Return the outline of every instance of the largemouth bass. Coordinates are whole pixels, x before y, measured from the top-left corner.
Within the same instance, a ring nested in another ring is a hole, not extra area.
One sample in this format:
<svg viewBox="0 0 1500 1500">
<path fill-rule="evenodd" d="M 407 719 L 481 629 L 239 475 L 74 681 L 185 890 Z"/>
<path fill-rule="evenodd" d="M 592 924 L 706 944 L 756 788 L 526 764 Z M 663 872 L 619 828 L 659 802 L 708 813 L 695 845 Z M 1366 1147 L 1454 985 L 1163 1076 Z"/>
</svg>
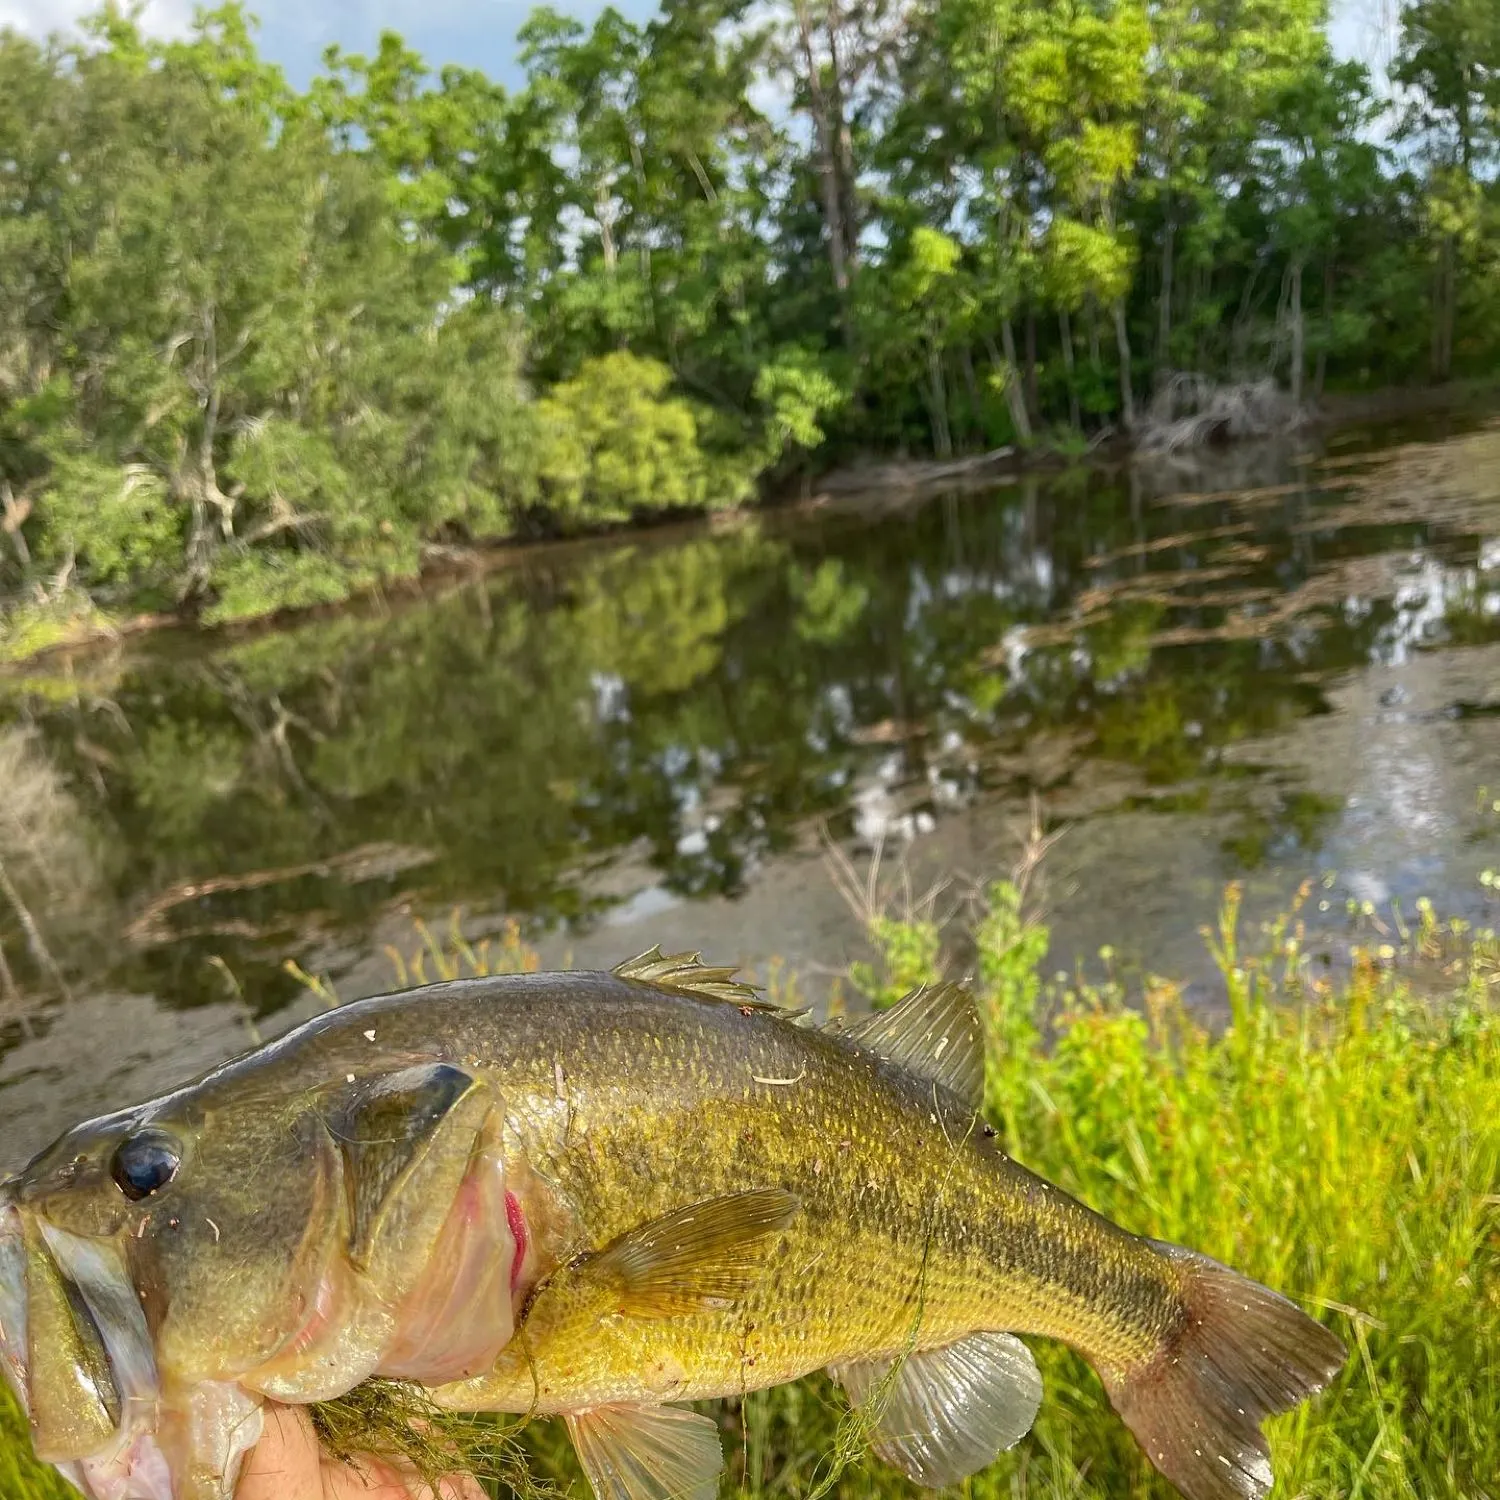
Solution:
<svg viewBox="0 0 1500 1500">
<path fill-rule="evenodd" d="M 338 1396 L 373 1375 L 421 1384 L 444 1407 L 562 1416 L 598 1500 L 713 1500 L 722 1458 L 715 1423 L 681 1403 L 735 1395 L 828 1369 L 866 1418 L 877 1454 L 926 1487 L 979 1471 L 1029 1430 L 1041 1400 L 1041 1377 L 1021 1334 L 1062 1340 L 1084 1353 L 1151 1461 L 1190 1500 L 1245 1500 L 1267 1494 L 1273 1479 L 1261 1421 L 1317 1391 L 1343 1364 L 1341 1342 L 1285 1298 L 1194 1252 L 1130 1234 L 1008 1158 L 981 1116 L 984 1031 L 970 995 L 942 985 L 848 1027 L 819 1028 L 768 1006 L 729 972 L 653 951 L 613 972 L 508 976 L 441 984 L 340 1007 L 163 1098 L 76 1127 L 0 1188 L 0 1359 L 29 1415 L 35 1448 L 95 1500 L 229 1500 L 267 1398 L 295 1404 Z"/>
</svg>

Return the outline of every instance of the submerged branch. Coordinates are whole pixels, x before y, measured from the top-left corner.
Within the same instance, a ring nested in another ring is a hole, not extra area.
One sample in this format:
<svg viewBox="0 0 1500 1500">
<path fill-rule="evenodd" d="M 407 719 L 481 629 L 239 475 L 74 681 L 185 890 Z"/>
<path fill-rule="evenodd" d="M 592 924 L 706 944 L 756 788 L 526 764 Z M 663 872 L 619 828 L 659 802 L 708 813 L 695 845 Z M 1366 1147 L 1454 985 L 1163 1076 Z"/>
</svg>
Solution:
<svg viewBox="0 0 1500 1500">
<path fill-rule="evenodd" d="M 175 908 L 210 895 L 249 891 L 310 876 L 339 876 L 349 883 L 424 865 L 436 857 L 431 851 L 375 841 L 325 859 L 180 883 L 159 894 L 127 925 L 124 935 L 130 943 L 145 946 L 169 940 L 173 935 L 162 920 Z"/>
</svg>

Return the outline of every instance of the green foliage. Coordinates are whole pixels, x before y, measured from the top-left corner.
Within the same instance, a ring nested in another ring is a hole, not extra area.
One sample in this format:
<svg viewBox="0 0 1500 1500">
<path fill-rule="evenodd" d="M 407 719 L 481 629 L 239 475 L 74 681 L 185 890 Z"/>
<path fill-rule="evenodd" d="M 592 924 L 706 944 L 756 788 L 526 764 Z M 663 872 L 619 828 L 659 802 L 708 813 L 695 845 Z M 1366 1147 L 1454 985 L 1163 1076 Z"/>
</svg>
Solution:
<svg viewBox="0 0 1500 1500">
<path fill-rule="evenodd" d="M 217 560 L 211 577 L 215 601 L 204 610 L 203 618 L 206 624 L 232 623 L 282 611 L 333 603 L 346 599 L 361 576 L 342 567 L 336 560 L 317 552 L 270 551 L 265 553 L 241 552 Z"/>
<path fill-rule="evenodd" d="M 586 361 L 575 377 L 556 386 L 535 407 L 540 440 L 538 470 L 548 508 L 566 525 L 584 521 L 623 521 L 640 511 L 724 506 L 746 497 L 749 475 L 736 475 L 733 465 L 706 451 L 703 440 L 712 416 L 686 399 L 670 394 L 671 371 L 660 363 L 621 351 Z"/>
<path fill-rule="evenodd" d="M 791 590 L 799 602 L 794 628 L 799 638 L 807 642 L 832 645 L 848 636 L 863 615 L 870 600 L 869 588 L 857 578 L 851 578 L 842 560 L 830 557 L 809 572 L 796 568 L 791 575 Z"/>
<path fill-rule="evenodd" d="M 885 0 L 822 9 L 774 4 L 750 26 L 737 0 L 682 0 L 636 21 L 609 7 L 589 24 L 540 9 L 520 29 L 523 84 L 513 93 L 466 67 L 433 71 L 392 31 L 367 54 L 333 51 L 302 93 L 257 53 L 250 19 L 236 3 L 201 13 L 184 40 L 156 42 L 115 8 L 93 18 L 87 45 L 0 37 L 0 608 L 61 570 L 102 603 L 187 604 L 220 620 L 414 572 L 426 547 L 500 539 L 529 524 L 586 528 L 669 508 L 709 509 L 871 449 L 957 452 L 1132 425 L 1142 397 L 1178 370 L 1226 381 L 1271 374 L 1302 399 L 1330 388 L 1494 375 L 1500 362 L 1500 28 L 1489 0 L 1411 0 L 1394 62 L 1400 106 L 1378 96 L 1361 65 L 1334 62 L 1320 0 L 1205 7 L 1188 0 L 918 0 L 892 25 Z"/>
<path fill-rule="evenodd" d="M 38 556 L 54 565 L 74 564 L 85 578 L 110 583 L 140 581 L 176 549 L 180 526 L 171 509 L 164 480 L 147 465 L 117 465 L 88 452 L 72 451 L 58 454 L 38 502 L 45 520 L 39 541 Z"/>
<path fill-rule="evenodd" d="M 1349 1366 L 1327 1395 L 1272 1428 L 1278 1475 L 1288 1495 L 1479 1498 L 1500 1466 L 1500 1267 L 1493 1185 L 1500 1170 L 1500 1123 L 1492 1104 L 1500 1079 L 1500 947 L 1492 934 L 1448 935 L 1430 913 L 1385 963 L 1359 953 L 1346 981 L 1312 978 L 1295 912 L 1267 928 L 1259 948 L 1242 949 L 1235 889 L 1210 940 L 1231 1004 L 1228 1027 L 1210 1032 L 1187 1014 L 1173 985 L 1153 978 L 1136 1004 L 1115 984 L 1041 985 L 1046 929 L 1025 919 L 1015 885 L 994 885 L 975 933 L 979 990 L 990 1024 L 989 1111 L 1017 1158 L 1132 1229 L 1198 1247 L 1284 1290 L 1331 1321 L 1353 1350 Z M 1049 1393 L 1034 1437 L 971 1484 L 976 1497 L 1066 1493 L 1088 1497 L 1166 1495 L 1076 1356 L 1041 1350 Z M 934 953 L 924 925 L 877 919 L 870 932 L 892 986 L 938 976 L 912 957 Z M 821 1406 L 802 1404 L 800 1431 L 769 1421 L 775 1442 L 832 1443 L 832 1423 Z M 861 1494 L 898 1494 L 898 1483 L 873 1469 L 853 1482 Z"/>
<path fill-rule="evenodd" d="M 100 633 L 109 633 L 112 618 L 79 589 L 71 588 L 60 593 L 23 598 L 0 615 L 0 663 L 19 662 L 50 649 Z"/>
<path fill-rule="evenodd" d="M 847 403 L 849 392 L 830 372 L 827 362 L 805 350 L 792 347 L 781 352 L 757 373 L 754 386 L 754 398 L 769 411 L 766 423 L 767 440 L 771 459 L 779 459 L 789 449 L 815 450 L 824 440 L 825 432 L 821 424 L 828 415 Z"/>
<path fill-rule="evenodd" d="M 275 70 L 257 57 L 243 13 L 234 7 L 202 14 L 186 42 L 149 42 L 118 12 L 94 26 L 100 46 L 36 49 L 8 32 L 0 36 L 0 73 L 22 76 L 36 109 L 28 120 L 0 113 L 1 152 L 28 136 L 10 183 L 13 210 L 26 226 L 0 295 L 5 377 L 0 378 L 0 476 L 23 519 L 12 565 L 24 586 L 37 566 L 66 566 L 93 593 L 128 596 L 149 588 L 200 598 L 213 619 L 343 596 L 353 575 L 411 571 L 420 537 L 451 526 L 487 536 L 510 529 L 505 510 L 530 498 L 520 421 L 520 347 L 510 315 L 497 308 L 449 310 L 459 268 L 434 236 L 411 230 L 372 160 L 337 147 Z"/>
</svg>

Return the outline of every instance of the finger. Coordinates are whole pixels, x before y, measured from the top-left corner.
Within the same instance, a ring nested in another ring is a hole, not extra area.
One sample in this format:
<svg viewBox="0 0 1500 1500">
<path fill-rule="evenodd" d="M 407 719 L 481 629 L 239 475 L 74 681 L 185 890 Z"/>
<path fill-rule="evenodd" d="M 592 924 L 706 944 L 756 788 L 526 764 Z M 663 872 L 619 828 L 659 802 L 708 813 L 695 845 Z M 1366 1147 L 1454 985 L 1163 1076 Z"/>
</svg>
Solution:
<svg viewBox="0 0 1500 1500">
<path fill-rule="evenodd" d="M 268 1403 L 263 1407 L 264 1425 L 261 1439 L 245 1458 L 234 1500 L 325 1500 L 319 1447 L 306 1411 Z"/>
<path fill-rule="evenodd" d="M 460 1474 L 447 1476 L 439 1482 L 439 1500 L 488 1500 L 487 1494 L 477 1479 L 473 1475 Z"/>
<path fill-rule="evenodd" d="M 435 1498 L 431 1488 L 422 1486 L 416 1467 L 403 1457 L 393 1461 L 408 1478 L 419 1500 L 489 1500 L 488 1494 L 472 1474 L 457 1471 L 438 1477 Z M 433 1423 L 419 1417 L 411 1420 L 412 1430 L 425 1437 L 434 1438 L 440 1448 L 458 1460 L 457 1445 L 450 1439 L 434 1433 Z"/>
<path fill-rule="evenodd" d="M 348 1464 L 341 1464 L 325 1458 L 323 1465 L 326 1500 L 489 1500 L 484 1491 L 473 1476 L 456 1474 L 438 1479 L 436 1492 L 422 1477 L 416 1467 L 407 1461 L 378 1458 L 372 1455 L 356 1455 Z"/>
</svg>

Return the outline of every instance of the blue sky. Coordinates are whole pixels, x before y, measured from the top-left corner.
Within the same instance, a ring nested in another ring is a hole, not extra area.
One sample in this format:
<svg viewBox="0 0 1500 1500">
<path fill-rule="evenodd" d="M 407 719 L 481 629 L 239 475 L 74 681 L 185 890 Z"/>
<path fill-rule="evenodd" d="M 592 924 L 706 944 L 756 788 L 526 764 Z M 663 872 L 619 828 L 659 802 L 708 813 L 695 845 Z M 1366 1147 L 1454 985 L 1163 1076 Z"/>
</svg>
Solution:
<svg viewBox="0 0 1500 1500">
<path fill-rule="evenodd" d="M 265 53 L 283 65 L 294 82 L 301 85 L 316 71 L 323 48 L 334 42 L 349 51 L 371 50 L 381 29 L 396 29 L 435 66 L 449 61 L 477 67 L 509 85 L 517 81 L 515 34 L 533 0 L 251 0 L 250 9 L 261 17 L 260 40 Z M 1332 32 L 1339 52 L 1378 65 L 1397 0 L 1333 0 L 1336 16 Z M 95 0 L 0 0 L 0 22 L 38 35 L 70 25 L 77 16 L 95 8 Z M 194 0 L 148 0 L 143 21 L 153 31 L 182 31 L 191 17 Z M 588 20 L 601 8 L 602 0 L 551 0 L 556 8 Z M 654 0 L 615 0 L 618 9 L 634 18 L 645 18 L 654 8 Z"/>
<path fill-rule="evenodd" d="M 531 6 L 531 0 L 250 0 L 248 8 L 261 19 L 259 37 L 263 52 L 284 66 L 294 83 L 303 84 L 317 70 L 324 47 L 335 42 L 348 51 L 371 51 L 381 30 L 396 29 L 435 66 L 449 61 L 477 67 L 511 85 L 519 79 L 514 35 Z M 36 36 L 67 27 L 79 16 L 97 8 L 94 0 L 0 0 L 0 25 L 9 24 Z M 189 24 L 195 0 L 149 0 L 142 19 L 148 29 L 162 33 L 180 32 Z M 618 8 L 628 15 L 645 17 L 654 7 L 653 0 L 616 0 Z M 589 19 L 603 3 L 572 4 L 567 0 L 552 0 L 556 8 Z"/>
</svg>

